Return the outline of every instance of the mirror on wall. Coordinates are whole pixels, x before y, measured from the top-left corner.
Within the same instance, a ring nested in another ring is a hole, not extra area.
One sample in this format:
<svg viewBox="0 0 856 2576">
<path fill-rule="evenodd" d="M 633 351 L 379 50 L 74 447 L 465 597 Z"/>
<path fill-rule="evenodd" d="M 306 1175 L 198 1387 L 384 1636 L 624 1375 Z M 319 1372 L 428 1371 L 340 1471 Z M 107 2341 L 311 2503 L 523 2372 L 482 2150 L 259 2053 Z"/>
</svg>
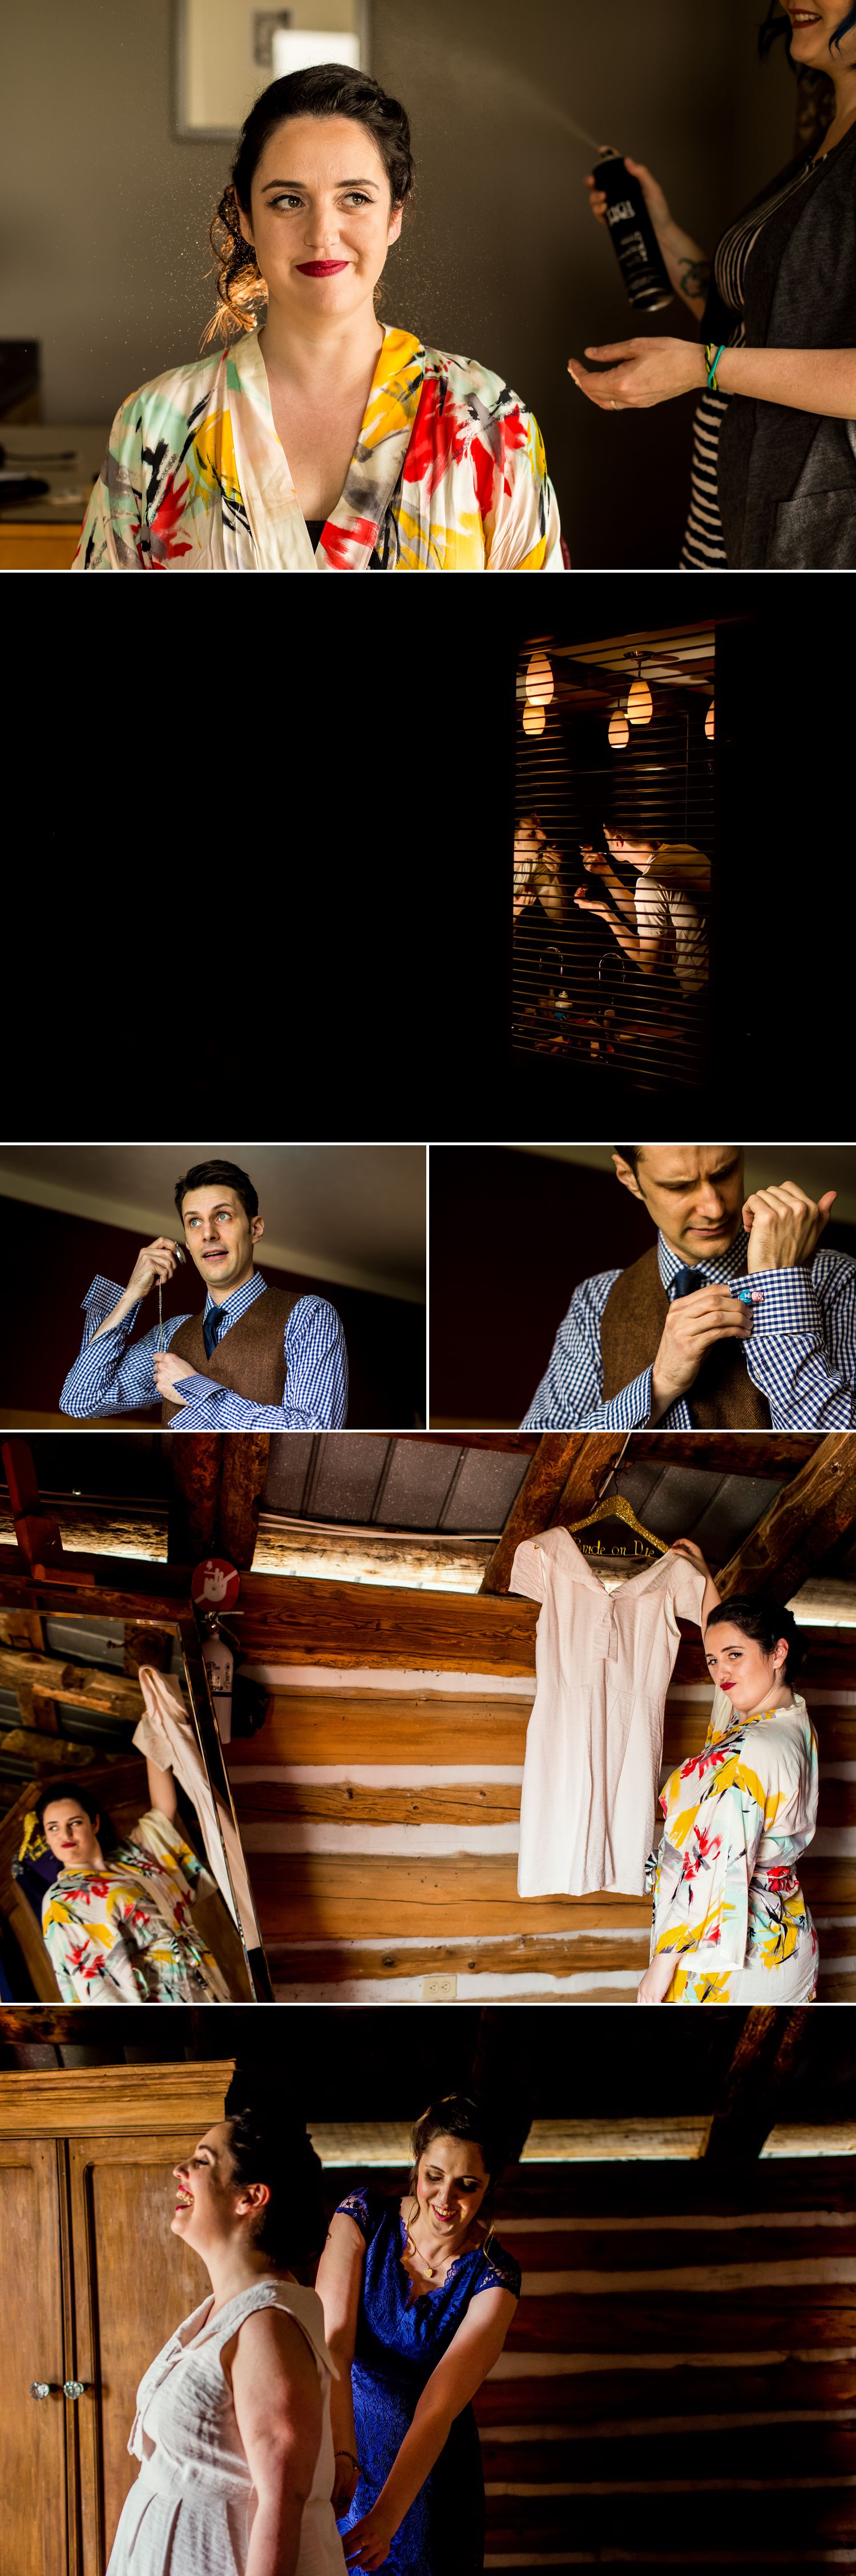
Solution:
<svg viewBox="0 0 856 2576">
<path fill-rule="evenodd" d="M 176 134 L 179 139 L 211 140 L 237 134 L 255 98 L 268 82 L 319 63 L 337 61 L 365 71 L 369 68 L 368 0 L 292 0 L 290 7 L 259 9 L 249 0 L 176 0 Z"/>
<path fill-rule="evenodd" d="M 270 1984 L 215 1711 L 216 1673 L 209 1672 L 193 1613 L 149 1616 L 94 1588 L 84 1609 L 70 1607 L 59 1586 L 22 1587 L 0 1583 L 0 1981 L 5 1999 L 100 2003 L 249 2001 L 269 1998 Z"/>
</svg>

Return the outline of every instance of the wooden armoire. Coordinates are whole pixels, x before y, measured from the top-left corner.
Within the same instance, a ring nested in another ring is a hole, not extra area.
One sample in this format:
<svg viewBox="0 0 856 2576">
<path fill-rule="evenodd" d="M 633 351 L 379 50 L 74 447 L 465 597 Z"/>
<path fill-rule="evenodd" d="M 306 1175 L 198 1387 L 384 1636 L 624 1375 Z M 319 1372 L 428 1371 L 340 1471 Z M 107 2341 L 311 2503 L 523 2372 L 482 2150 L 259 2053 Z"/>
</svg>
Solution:
<svg viewBox="0 0 856 2576">
<path fill-rule="evenodd" d="M 124 2499 L 139 2465 L 126 2451 L 139 2379 L 178 2322 L 200 2302 L 210 2285 L 201 2263 L 169 2232 L 175 2202 L 171 2167 L 222 2114 L 233 2061 L 0 2073 L 0 2274 L 4 2355 L 0 2415 L 0 2564 L 4 2576 L 103 2576 Z"/>
</svg>

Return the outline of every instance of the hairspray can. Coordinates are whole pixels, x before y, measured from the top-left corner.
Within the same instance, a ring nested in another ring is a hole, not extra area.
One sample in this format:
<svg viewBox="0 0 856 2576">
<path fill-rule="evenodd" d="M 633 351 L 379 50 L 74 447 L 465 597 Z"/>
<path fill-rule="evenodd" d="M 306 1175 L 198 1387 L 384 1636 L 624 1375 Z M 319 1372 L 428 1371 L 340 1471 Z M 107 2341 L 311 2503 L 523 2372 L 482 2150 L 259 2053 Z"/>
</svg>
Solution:
<svg viewBox="0 0 856 2576">
<path fill-rule="evenodd" d="M 605 147 L 594 173 L 597 186 L 606 194 L 607 204 L 606 220 L 631 303 L 648 311 L 660 309 L 673 300 L 673 292 L 639 182 L 630 175 L 623 157 L 610 147 Z"/>
</svg>

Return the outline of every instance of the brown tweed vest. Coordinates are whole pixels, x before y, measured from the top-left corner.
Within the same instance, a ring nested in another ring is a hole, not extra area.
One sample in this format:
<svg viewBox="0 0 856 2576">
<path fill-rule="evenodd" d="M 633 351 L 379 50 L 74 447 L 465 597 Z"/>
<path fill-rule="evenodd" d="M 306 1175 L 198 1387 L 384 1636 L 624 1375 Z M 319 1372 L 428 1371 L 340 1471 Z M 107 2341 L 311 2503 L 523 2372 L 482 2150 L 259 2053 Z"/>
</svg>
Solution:
<svg viewBox="0 0 856 2576">
<path fill-rule="evenodd" d="M 602 1395 L 607 1401 L 654 1362 L 670 1304 L 659 1273 L 656 1245 L 620 1276 L 609 1293 L 601 1323 Z M 740 1345 L 726 1338 L 709 1352 L 687 1397 L 693 1426 L 715 1429 L 771 1428 L 770 1408 L 750 1379 Z"/>
<path fill-rule="evenodd" d="M 205 1354 L 202 1313 L 188 1319 L 170 1339 L 170 1351 L 190 1362 L 196 1372 L 260 1404 L 276 1405 L 282 1402 L 286 1378 L 284 1339 L 286 1321 L 302 1292 L 286 1292 L 267 1286 L 263 1294 L 255 1299 L 217 1344 L 210 1359 Z M 162 1423 L 168 1423 L 182 1407 L 166 1399 L 162 1403 Z"/>
</svg>

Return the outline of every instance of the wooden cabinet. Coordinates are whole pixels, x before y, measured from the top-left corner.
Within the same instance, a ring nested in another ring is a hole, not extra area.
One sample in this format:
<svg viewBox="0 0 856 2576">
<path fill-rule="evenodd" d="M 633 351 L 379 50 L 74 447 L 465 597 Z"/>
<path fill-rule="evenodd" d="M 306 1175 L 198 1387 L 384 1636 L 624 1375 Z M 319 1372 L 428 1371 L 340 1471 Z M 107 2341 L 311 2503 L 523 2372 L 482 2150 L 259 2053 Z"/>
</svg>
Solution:
<svg viewBox="0 0 856 2576">
<path fill-rule="evenodd" d="M 207 2277 L 197 2259 L 169 2231 L 174 2207 L 171 2168 L 211 2122 L 221 2118 L 233 2061 L 0 2075 L 0 2276 L 5 2347 L 5 2384 L 0 2412 L 0 2488 L 4 2518 L 3 2568 L 11 2576 L 103 2576 L 121 2507 L 138 2469 L 127 2448 L 140 2376 L 177 2324 L 206 2295 Z M 48 2395 L 32 2396 L 33 2385 L 47 2386 Z"/>
</svg>

